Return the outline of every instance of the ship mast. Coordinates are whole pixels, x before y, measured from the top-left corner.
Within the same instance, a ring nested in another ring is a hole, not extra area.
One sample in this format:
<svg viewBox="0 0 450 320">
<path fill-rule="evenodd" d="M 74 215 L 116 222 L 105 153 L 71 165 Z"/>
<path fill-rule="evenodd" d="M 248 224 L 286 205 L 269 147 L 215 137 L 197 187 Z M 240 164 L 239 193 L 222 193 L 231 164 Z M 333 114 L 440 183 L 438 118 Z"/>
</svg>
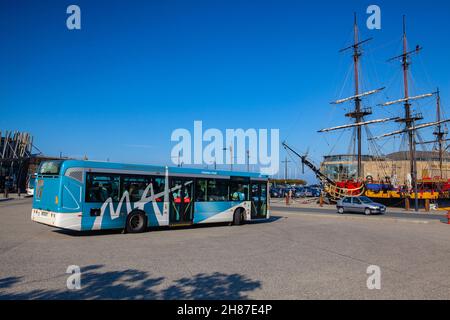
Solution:
<svg viewBox="0 0 450 320">
<path fill-rule="evenodd" d="M 318 131 L 319 132 L 328 132 L 336 130 L 351 128 L 356 128 L 357 152 L 357 177 L 361 179 L 363 174 L 362 165 L 362 126 L 370 124 L 391 121 L 398 118 L 381 119 L 379 120 L 365 121 L 364 117 L 372 114 L 372 110 L 369 108 L 362 108 L 362 98 L 382 91 L 385 87 L 362 93 L 360 91 L 360 72 L 359 67 L 362 54 L 361 45 L 373 39 L 371 38 L 361 41 L 359 39 L 359 35 L 356 12 L 354 15 L 354 24 L 353 28 L 354 34 L 353 45 L 350 46 L 339 51 L 341 53 L 349 50 L 353 51 L 354 86 L 354 96 L 342 99 L 332 102 L 332 104 L 341 104 L 353 100 L 354 102 L 354 110 L 344 116 L 354 119 L 354 123 L 350 125 L 345 125 Z"/>
<path fill-rule="evenodd" d="M 416 50 L 408 51 L 408 47 L 406 29 L 405 16 L 403 16 L 403 53 L 400 55 L 388 60 L 388 62 L 401 58 L 403 74 L 404 98 L 382 104 L 382 106 L 388 106 L 403 102 L 404 108 L 404 118 L 395 120 L 405 124 L 405 128 L 397 131 L 381 135 L 371 139 L 377 139 L 405 133 L 408 135 L 410 166 L 410 174 L 414 188 L 415 198 L 415 209 L 418 210 L 417 183 L 416 149 L 415 134 L 417 130 L 434 126 L 440 126 L 444 123 L 450 122 L 450 119 L 441 120 L 440 115 L 436 122 L 422 124 L 416 125 L 416 121 L 424 119 L 421 114 L 412 114 L 411 109 L 411 102 L 415 100 L 421 99 L 433 96 L 436 93 L 429 93 L 411 97 L 409 94 L 409 85 L 408 81 L 410 61 L 410 57 L 414 54 L 419 53 L 422 49 L 418 44 L 415 49 Z"/>
<path fill-rule="evenodd" d="M 447 139 L 444 139 L 447 134 L 447 130 L 444 130 L 441 123 L 441 114 L 440 95 L 440 91 L 438 87 L 436 94 L 437 121 L 440 124 L 438 124 L 434 133 L 432 133 L 436 136 L 437 144 L 438 142 L 439 158 L 439 163 L 440 177 L 442 180 L 443 176 L 443 165 L 444 147 L 444 143 Z"/>
<path fill-rule="evenodd" d="M 415 134 L 414 130 L 409 130 L 414 126 L 414 122 L 424 118 L 420 115 L 411 115 L 411 104 L 409 100 L 409 85 L 408 81 L 409 71 L 409 64 L 410 66 L 407 39 L 406 29 L 405 16 L 403 16 L 403 49 L 402 60 L 404 91 L 404 97 L 405 101 L 404 103 L 405 117 L 396 121 L 400 122 L 404 122 L 408 131 L 409 150 L 410 158 L 410 172 L 413 184 L 416 185 L 417 179 L 416 165 L 415 158 L 416 160 L 415 151 L 416 151 L 415 144 Z M 418 45 L 414 53 L 418 53 L 421 49 Z"/>
<path fill-rule="evenodd" d="M 409 73 L 410 59 L 411 55 L 419 53 L 422 49 L 418 44 L 414 51 L 408 51 L 408 44 L 407 40 L 405 16 L 403 16 L 403 53 L 400 55 L 390 59 L 387 61 L 392 61 L 401 58 L 403 74 L 404 97 L 405 98 L 383 104 L 382 106 L 387 106 L 399 103 L 404 103 L 404 117 L 395 121 L 405 123 L 405 129 L 403 130 L 381 136 L 384 137 L 401 133 L 407 133 L 408 137 L 410 168 L 410 173 L 413 184 L 415 186 L 417 181 L 416 164 L 416 151 L 415 132 L 419 127 L 424 128 L 423 125 L 416 127 L 415 122 L 423 119 L 422 114 L 412 114 L 411 109 L 411 101 L 428 97 L 433 96 L 433 93 L 425 94 L 412 97 L 409 94 Z M 441 120 L 433 124 L 441 124 Z"/>
<path fill-rule="evenodd" d="M 355 96 L 359 96 L 359 58 L 361 54 L 359 47 L 358 24 L 357 26 L 356 12 L 354 18 L 354 48 L 353 52 L 354 68 L 355 92 Z M 362 129 L 359 125 L 356 130 L 357 130 L 357 176 L 361 178 L 362 170 L 362 139 L 361 135 Z M 361 98 L 357 97 L 355 100 L 355 112 L 347 116 L 355 118 L 355 123 L 360 123 L 363 116 L 371 114 L 370 112 L 361 113 Z"/>
<path fill-rule="evenodd" d="M 443 163 L 444 153 L 446 149 L 444 143 L 450 140 L 446 138 L 448 131 L 444 126 L 443 128 L 443 123 L 441 115 L 441 107 L 440 92 L 439 87 L 436 92 L 436 119 L 437 123 L 435 131 L 433 133 L 434 136 L 436 136 L 436 139 L 431 141 L 416 143 L 419 144 L 437 144 L 439 155 L 439 167 L 440 177 L 442 180 L 444 176 L 443 173 Z"/>
</svg>

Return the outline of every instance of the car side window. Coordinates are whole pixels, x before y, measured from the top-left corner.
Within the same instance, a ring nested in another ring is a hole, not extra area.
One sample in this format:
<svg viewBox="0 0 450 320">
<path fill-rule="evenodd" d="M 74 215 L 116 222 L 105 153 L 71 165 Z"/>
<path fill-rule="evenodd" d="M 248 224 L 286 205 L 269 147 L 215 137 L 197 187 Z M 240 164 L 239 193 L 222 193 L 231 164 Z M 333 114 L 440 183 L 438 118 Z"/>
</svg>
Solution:
<svg viewBox="0 0 450 320">
<path fill-rule="evenodd" d="M 345 198 L 343 201 L 343 203 L 349 204 L 351 202 L 351 198 Z"/>
<path fill-rule="evenodd" d="M 361 201 L 357 198 L 353 198 L 353 204 L 361 204 Z"/>
</svg>

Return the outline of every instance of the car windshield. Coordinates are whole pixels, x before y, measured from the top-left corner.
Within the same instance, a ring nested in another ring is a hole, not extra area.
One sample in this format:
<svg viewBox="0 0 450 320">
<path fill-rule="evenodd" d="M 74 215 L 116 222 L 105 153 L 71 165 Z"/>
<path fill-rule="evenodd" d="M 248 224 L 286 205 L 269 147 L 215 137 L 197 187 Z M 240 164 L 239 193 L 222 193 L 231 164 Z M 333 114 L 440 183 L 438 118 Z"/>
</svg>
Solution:
<svg viewBox="0 0 450 320">
<path fill-rule="evenodd" d="M 360 197 L 359 200 L 360 198 L 361 202 L 367 204 L 372 203 L 374 202 L 370 199 L 366 197 Z"/>
</svg>

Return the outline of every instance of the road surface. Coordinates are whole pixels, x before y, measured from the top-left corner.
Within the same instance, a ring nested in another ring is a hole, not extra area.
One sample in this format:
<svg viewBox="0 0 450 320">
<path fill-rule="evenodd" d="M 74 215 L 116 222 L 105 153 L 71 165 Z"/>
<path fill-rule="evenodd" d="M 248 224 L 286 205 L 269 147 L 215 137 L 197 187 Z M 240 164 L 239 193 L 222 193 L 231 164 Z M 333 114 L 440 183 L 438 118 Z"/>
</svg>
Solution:
<svg viewBox="0 0 450 320">
<path fill-rule="evenodd" d="M 315 210 L 310 210 L 311 216 L 293 209 L 281 210 L 267 222 L 247 224 L 242 226 L 220 226 L 156 230 L 136 235 L 113 232 L 100 232 L 85 234 L 65 232 L 32 222 L 30 218 L 31 200 L 0 202 L 0 299 L 262 299 L 450 299 L 450 278 L 447 271 L 450 261 L 450 226 L 435 220 L 424 223 L 412 223 L 406 219 L 392 220 L 386 218 L 371 220 L 363 216 L 343 219 L 322 214 L 314 215 Z M 81 290 L 69 290 L 67 268 L 73 265 L 81 268 Z M 381 273 L 381 290 L 368 290 L 368 266 L 379 266 Z"/>
</svg>

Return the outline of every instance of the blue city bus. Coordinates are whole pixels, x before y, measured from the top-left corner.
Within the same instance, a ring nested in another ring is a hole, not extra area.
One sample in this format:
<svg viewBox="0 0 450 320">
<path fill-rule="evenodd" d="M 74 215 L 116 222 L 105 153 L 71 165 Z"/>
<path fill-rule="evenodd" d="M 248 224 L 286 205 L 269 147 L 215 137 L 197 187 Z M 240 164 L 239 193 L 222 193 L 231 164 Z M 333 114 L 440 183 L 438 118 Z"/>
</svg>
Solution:
<svg viewBox="0 0 450 320">
<path fill-rule="evenodd" d="M 122 229 L 129 233 L 141 233 L 149 227 L 170 226 L 181 226 L 211 223 L 227 223 L 238 225 L 247 221 L 268 219 L 270 214 L 268 204 L 268 177 L 255 173 L 234 172 L 226 171 L 102 162 L 70 160 L 54 160 L 41 163 L 36 174 L 35 189 L 31 217 L 33 221 L 59 228 L 80 231 L 115 229 Z"/>
</svg>

